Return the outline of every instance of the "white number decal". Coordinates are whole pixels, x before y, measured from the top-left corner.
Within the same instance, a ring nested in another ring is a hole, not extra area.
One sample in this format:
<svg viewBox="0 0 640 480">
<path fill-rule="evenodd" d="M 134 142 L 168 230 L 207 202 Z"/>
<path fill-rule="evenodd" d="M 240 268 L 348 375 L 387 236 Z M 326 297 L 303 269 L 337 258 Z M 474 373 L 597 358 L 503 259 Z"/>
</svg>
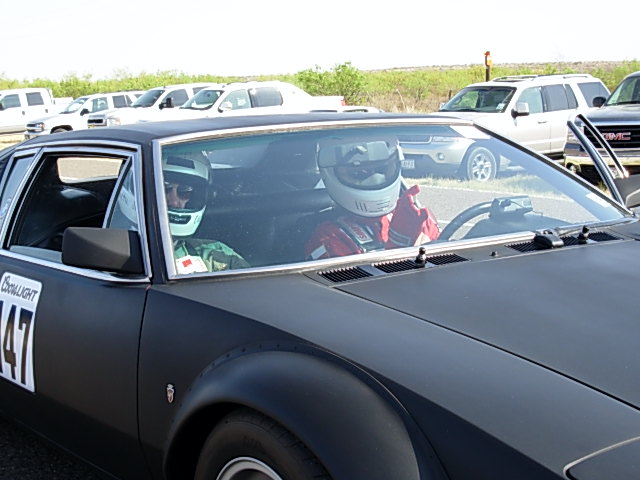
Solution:
<svg viewBox="0 0 640 480">
<path fill-rule="evenodd" d="M 33 336 L 37 307 L 41 291 L 42 284 L 31 279 L 5 272 L 0 281 L 0 376 L 30 391 L 35 393 L 35 383 L 33 369 Z"/>
</svg>

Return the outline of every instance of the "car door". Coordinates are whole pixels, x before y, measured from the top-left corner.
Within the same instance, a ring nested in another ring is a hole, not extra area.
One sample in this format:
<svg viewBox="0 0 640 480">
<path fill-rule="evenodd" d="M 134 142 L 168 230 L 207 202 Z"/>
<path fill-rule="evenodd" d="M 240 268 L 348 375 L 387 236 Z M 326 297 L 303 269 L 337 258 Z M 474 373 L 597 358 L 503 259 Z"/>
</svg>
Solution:
<svg viewBox="0 0 640 480">
<path fill-rule="evenodd" d="M 26 102 L 22 94 L 16 93 L 10 93 L 0 98 L 0 133 L 7 133 L 18 132 L 26 128 L 26 115 L 24 102 Z"/>
<path fill-rule="evenodd" d="M 545 114 L 548 121 L 550 131 L 549 138 L 549 152 L 563 152 L 567 134 L 567 122 L 571 114 L 576 111 L 577 105 L 577 100 L 572 90 L 569 85 L 557 84 L 552 85 L 547 85 L 543 87 L 543 96 L 545 107 Z"/>
<path fill-rule="evenodd" d="M 542 95 L 542 90 L 540 86 L 535 86 L 523 90 L 515 100 L 515 106 L 519 103 L 527 103 L 529 107 L 529 115 L 518 116 L 513 119 L 513 127 L 509 133 L 509 136 L 518 142 L 541 153 L 545 153 L 549 151 L 550 145 L 550 125 L 545 113 Z"/>
<path fill-rule="evenodd" d="M 117 276 L 102 272 L 65 266 L 61 261 L 61 234 L 68 226 L 109 226 L 107 220 L 118 203 L 115 199 L 125 175 L 139 177 L 138 154 L 112 149 L 65 150 L 59 148 L 41 151 L 35 150 L 16 154 L 7 164 L 0 204 L 0 224 L 2 228 L 2 247 L 0 251 L 0 331 L 2 348 L 0 352 L 0 405 L 5 412 L 56 442 L 117 476 L 146 479 L 145 467 L 141 458 L 137 434 L 137 364 L 139 335 L 149 276 Z M 134 222 L 130 228 L 135 228 L 142 222 Z M 106 459 L 120 459 L 111 463 Z"/>
</svg>

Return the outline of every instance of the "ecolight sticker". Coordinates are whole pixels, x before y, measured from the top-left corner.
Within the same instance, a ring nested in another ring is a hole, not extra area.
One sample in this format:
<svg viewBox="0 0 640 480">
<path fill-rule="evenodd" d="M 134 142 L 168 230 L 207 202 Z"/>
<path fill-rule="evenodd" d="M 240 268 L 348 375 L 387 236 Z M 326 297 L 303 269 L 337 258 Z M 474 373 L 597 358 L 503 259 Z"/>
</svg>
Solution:
<svg viewBox="0 0 640 480">
<path fill-rule="evenodd" d="M 35 393 L 35 385 L 33 367 L 33 338 L 37 308 L 42 286 L 40 282 L 5 271 L 0 281 L 0 339 L 2 348 L 0 350 L 0 376 L 30 391 Z"/>
</svg>

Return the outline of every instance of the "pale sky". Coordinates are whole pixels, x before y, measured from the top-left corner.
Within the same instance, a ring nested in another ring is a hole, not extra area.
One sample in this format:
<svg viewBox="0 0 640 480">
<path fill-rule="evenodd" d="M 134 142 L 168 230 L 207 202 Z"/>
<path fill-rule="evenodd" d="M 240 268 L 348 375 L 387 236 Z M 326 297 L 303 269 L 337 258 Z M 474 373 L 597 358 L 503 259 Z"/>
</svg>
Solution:
<svg viewBox="0 0 640 480">
<path fill-rule="evenodd" d="M 294 73 L 317 66 L 326 71 L 347 61 L 360 70 L 443 65 L 484 64 L 484 52 L 490 50 L 494 65 L 509 63 L 639 60 L 640 55 L 635 18 L 640 11 L 637 0 L 618 0 L 614 2 L 617 19 L 607 17 L 612 10 L 604 4 L 570 0 L 446 0 L 325 0 L 318 2 L 299 0 L 108 0 L 13 0 L 1 3 L 0 14 L 3 20 L 0 32 L 0 77 L 21 80 L 40 78 L 58 80 L 67 75 L 91 75 L 93 79 L 112 78 L 119 73 L 137 74 L 166 71 L 227 76 L 244 76 Z"/>
</svg>

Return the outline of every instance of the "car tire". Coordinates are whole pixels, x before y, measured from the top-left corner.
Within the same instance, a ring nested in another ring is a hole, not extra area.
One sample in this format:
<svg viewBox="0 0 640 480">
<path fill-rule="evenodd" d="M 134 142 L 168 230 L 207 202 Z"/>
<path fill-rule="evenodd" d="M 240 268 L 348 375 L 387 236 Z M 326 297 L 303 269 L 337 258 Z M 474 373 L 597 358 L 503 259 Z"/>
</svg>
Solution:
<svg viewBox="0 0 640 480">
<path fill-rule="evenodd" d="M 466 180 L 486 181 L 494 179 L 497 173 L 498 163 L 495 154 L 487 148 L 483 146 L 472 146 L 467 152 L 461 168 L 461 176 Z"/>
<path fill-rule="evenodd" d="M 320 462 L 299 439 L 277 422 L 255 411 L 248 409 L 240 409 L 226 416 L 213 430 L 204 444 L 195 472 L 194 480 L 239 480 L 249 478 L 264 480 L 330 480 L 331 478 Z"/>
</svg>

